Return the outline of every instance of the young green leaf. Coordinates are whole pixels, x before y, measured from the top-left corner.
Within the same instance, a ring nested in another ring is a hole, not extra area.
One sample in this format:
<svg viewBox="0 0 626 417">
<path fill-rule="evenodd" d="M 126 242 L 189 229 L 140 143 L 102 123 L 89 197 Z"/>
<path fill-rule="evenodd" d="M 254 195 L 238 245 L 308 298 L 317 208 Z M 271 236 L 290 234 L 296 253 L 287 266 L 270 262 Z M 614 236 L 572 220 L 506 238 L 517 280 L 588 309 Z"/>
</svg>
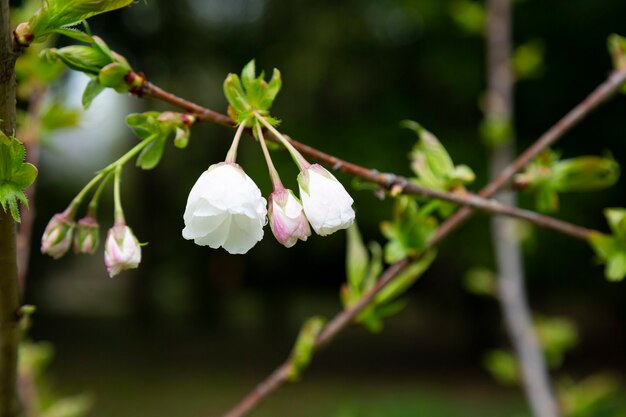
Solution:
<svg viewBox="0 0 626 417">
<path fill-rule="evenodd" d="M 417 261 L 414 262 L 406 268 L 389 284 L 379 292 L 375 298 L 375 302 L 380 305 L 384 305 L 394 300 L 401 295 L 414 284 L 417 279 L 428 269 L 436 257 L 436 251 L 429 251 Z"/>
<path fill-rule="evenodd" d="M 88 109 L 95 98 L 103 92 L 107 88 L 100 83 L 97 77 L 93 77 L 87 85 L 84 91 L 82 98 L 82 104 L 85 109 Z"/>
<path fill-rule="evenodd" d="M 35 180 L 38 172 L 34 165 L 24 162 L 25 156 L 25 147 L 19 140 L 14 137 L 9 137 L 0 132 L 0 205 L 4 211 L 8 210 L 16 222 L 20 222 L 20 216 L 18 208 L 18 201 L 27 206 L 27 199 L 24 193 L 24 189 L 31 185 Z"/>
<path fill-rule="evenodd" d="M 367 273 L 369 262 L 369 257 L 357 225 L 355 223 L 347 230 L 347 244 L 346 267 L 346 271 L 349 284 L 352 288 L 361 289 Z"/>
<path fill-rule="evenodd" d="M 288 377 L 290 381 L 297 381 L 300 377 L 303 371 L 307 368 L 311 361 L 314 353 L 314 345 L 317 337 L 324 327 L 325 319 L 321 317 L 312 317 L 305 322 L 301 329 L 294 347 L 291 354 L 290 358 L 292 366 Z"/>
<path fill-rule="evenodd" d="M 137 166 L 145 170 L 150 170 L 156 167 L 160 161 L 162 157 L 167 139 L 167 135 L 162 133 L 155 133 L 150 143 L 142 150 L 137 159 Z"/>
</svg>

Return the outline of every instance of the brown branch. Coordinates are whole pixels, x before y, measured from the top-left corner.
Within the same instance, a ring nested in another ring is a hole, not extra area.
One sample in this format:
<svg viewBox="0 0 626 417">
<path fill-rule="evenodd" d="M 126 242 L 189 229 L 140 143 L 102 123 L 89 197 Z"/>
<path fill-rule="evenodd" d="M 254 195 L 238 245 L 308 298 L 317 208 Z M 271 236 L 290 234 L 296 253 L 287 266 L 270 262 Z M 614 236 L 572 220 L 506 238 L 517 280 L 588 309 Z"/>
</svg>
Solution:
<svg viewBox="0 0 626 417">
<path fill-rule="evenodd" d="M 589 96 L 542 136 L 527 150 L 481 191 L 480 197 L 487 198 L 506 185 L 513 175 L 531 161 L 535 156 L 560 138 L 582 120 L 602 103 L 615 94 L 626 80 L 626 70 L 616 71 Z M 374 288 L 351 307 L 338 313 L 318 336 L 315 347 L 319 348 L 330 342 L 338 334 L 346 328 L 383 288 L 411 263 L 412 259 L 406 258 L 388 267 Z M 227 126 L 233 127 L 233 122 L 226 116 L 210 110 L 169 93 L 151 83 L 147 82 L 142 90 L 134 93 L 139 96 L 149 96 L 174 105 L 198 116 L 201 120 Z M 289 360 L 276 369 L 273 373 L 223 417 L 240 417 L 246 414 L 271 393 L 287 381 L 287 375 L 291 365 Z M 371 181 L 387 188 L 392 187 L 394 183 L 389 183 L 389 174 L 383 174 L 354 165 L 295 141 L 291 140 L 292 144 L 302 153 L 342 171 L 365 178 L 372 174 Z M 467 219 L 472 212 L 471 208 L 463 207 L 439 227 L 436 234 L 428 241 L 428 249 L 433 248 Z M 412 188 L 405 182 L 405 193 Z M 433 192 L 432 190 L 424 191 L 424 195 Z"/>
<path fill-rule="evenodd" d="M 552 389 L 549 373 L 533 323 L 532 314 L 524 284 L 524 268 L 523 257 L 518 236 L 515 232 L 515 224 L 511 219 L 495 217 L 491 221 L 492 237 L 496 261 L 498 281 L 497 297 L 504 316 L 504 322 L 516 355 L 520 370 L 522 386 L 534 417 L 559 417 L 558 405 Z M 512 27 L 513 5 L 512 0 L 487 0 L 488 17 L 486 34 L 487 64 L 487 79 L 488 85 L 485 117 L 489 120 L 498 120 L 511 125 L 514 117 L 514 74 L 512 66 Z M 493 150 L 490 159 L 490 170 L 493 176 L 498 176 L 513 161 L 515 149 L 515 139 L 512 133 L 504 142 Z M 516 194 L 512 191 L 501 191 L 496 196 L 498 200 L 513 208 L 516 204 Z"/>
<path fill-rule="evenodd" d="M 17 314 L 19 306 L 19 296 L 16 251 L 16 225 L 11 215 L 0 207 L 0 417 L 17 417 L 19 413 L 19 408 L 17 396 L 17 359 L 18 353 L 19 331 Z M 1 129 L 7 135 L 11 135 L 15 132 L 16 122 L 16 82 L 14 69 L 16 56 L 13 48 L 9 10 L 9 0 L 0 0 L 0 111 Z"/>
<path fill-rule="evenodd" d="M 476 195 L 465 191 L 452 193 L 435 190 L 420 186 L 410 182 L 407 178 L 388 173 L 383 173 L 363 167 L 328 154 L 285 136 L 299 152 L 349 175 L 357 177 L 378 185 L 395 193 L 401 193 L 409 195 L 415 195 L 442 200 L 473 208 L 488 213 L 513 217 L 533 223 L 541 227 L 551 229 L 578 239 L 586 240 L 592 230 L 533 212 L 512 207 Z M 235 127 L 234 122 L 227 116 L 203 107 L 174 95 L 147 81 L 138 95 L 152 97 L 176 106 L 197 116 L 199 120 L 210 122 L 230 127 Z M 280 143 L 269 130 L 265 135 L 276 143 Z"/>
</svg>

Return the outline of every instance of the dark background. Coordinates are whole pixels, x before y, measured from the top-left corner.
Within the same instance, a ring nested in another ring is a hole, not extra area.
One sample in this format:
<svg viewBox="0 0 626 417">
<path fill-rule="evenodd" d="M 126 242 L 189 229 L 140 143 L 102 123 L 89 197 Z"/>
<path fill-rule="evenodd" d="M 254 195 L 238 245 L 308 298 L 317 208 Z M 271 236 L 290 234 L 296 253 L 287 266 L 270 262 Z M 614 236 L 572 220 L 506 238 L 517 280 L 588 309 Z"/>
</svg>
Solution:
<svg viewBox="0 0 626 417">
<path fill-rule="evenodd" d="M 266 238 L 245 256 L 234 256 L 181 239 L 182 215 L 189 190 L 202 171 L 225 156 L 234 132 L 220 126 L 194 125 L 190 145 L 184 152 L 169 146 L 162 164 L 154 171 L 127 169 L 123 194 L 127 220 L 141 241 L 148 241 L 140 269 L 109 280 L 99 254 L 89 259 L 70 256 L 56 262 L 33 249 L 26 301 L 39 307 L 32 334 L 35 340 L 51 340 L 58 354 L 52 373 L 62 392 L 92 391 L 98 399 L 94 416 L 217 415 L 287 356 L 301 321 L 317 313 L 330 317 L 341 308 L 337 292 L 344 279 L 345 233 L 312 238 L 288 250 L 277 244 L 266 227 Z M 280 68 L 285 83 L 271 113 L 282 120 L 281 129 L 296 139 L 343 158 L 376 169 L 410 175 L 407 155 L 416 137 L 397 126 L 400 119 L 415 119 L 437 134 L 457 163 L 469 164 L 477 173 L 476 189 L 486 182 L 487 149 L 479 142 L 480 100 L 485 87 L 483 38 L 465 33 L 450 17 L 452 1 L 430 0 L 313 1 L 295 0 L 154 0 L 90 20 L 91 28 L 156 84 L 215 110 L 225 112 L 222 82 L 228 72 L 237 72 L 253 57 L 261 69 Z M 359 329 L 349 330 L 317 358 L 303 382 L 277 394 L 257 415 L 286 416 L 360 416 L 467 415 L 513 415 L 523 398 L 515 388 L 500 388 L 481 367 L 485 350 L 508 346 L 496 302 L 466 293 L 461 280 L 468 268 L 493 265 L 487 218 L 479 215 L 443 243 L 435 264 L 409 293 L 410 304 L 376 336 Z M 546 48 L 541 75 L 517 84 L 516 129 L 521 151 L 605 79 L 611 66 L 605 44 L 609 33 L 626 33 L 626 3 L 618 0 L 526 1 L 515 2 L 515 42 L 539 39 Z M 532 309 L 542 314 L 569 317 L 579 326 L 581 344 L 565 359 L 564 372 L 579 378 L 596 371 L 625 372 L 624 284 L 607 283 L 588 246 L 548 231 L 529 229 L 524 247 Z M 621 96 L 593 114 L 556 146 L 567 157 L 611 151 L 618 161 L 626 160 L 624 141 L 625 99 Z M 622 180 L 609 191 L 562 196 L 560 218 L 605 231 L 602 208 L 625 205 Z M 62 210 L 81 186 L 57 180 L 43 156 L 34 243 L 53 214 Z M 379 202 L 371 191 L 351 189 L 364 239 L 384 242 L 378 224 L 390 215 L 390 201 Z M 259 147 L 247 139 L 241 145 L 239 162 L 267 195 L 270 186 Z M 286 155 L 275 153 L 275 162 L 285 183 L 295 189 L 296 170 Z M 129 99 L 138 111 L 168 109 L 156 101 Z M 107 229 L 111 202 L 108 195 L 101 223 Z M 118 154 L 136 141 L 127 130 Z M 522 204 L 532 208 L 532 198 L 522 197 Z M 346 186 L 351 179 L 337 175 Z"/>
</svg>

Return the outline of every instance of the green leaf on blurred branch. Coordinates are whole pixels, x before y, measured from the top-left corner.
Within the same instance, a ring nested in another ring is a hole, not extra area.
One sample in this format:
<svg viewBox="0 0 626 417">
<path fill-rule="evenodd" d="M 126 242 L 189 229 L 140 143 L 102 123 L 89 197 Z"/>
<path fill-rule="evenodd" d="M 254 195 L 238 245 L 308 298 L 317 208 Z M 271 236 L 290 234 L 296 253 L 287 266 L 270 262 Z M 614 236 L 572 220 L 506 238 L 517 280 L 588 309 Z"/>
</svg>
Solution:
<svg viewBox="0 0 626 417">
<path fill-rule="evenodd" d="M 288 378 L 291 381 L 298 381 L 303 371 L 307 368 L 311 361 L 314 353 L 314 346 L 316 338 L 322 330 L 325 324 L 325 319 L 320 317 L 312 317 L 305 322 L 301 329 L 294 347 L 292 351 L 290 359 L 292 364 Z"/>
<path fill-rule="evenodd" d="M 524 171 L 515 177 L 515 185 L 519 188 L 535 193 L 537 209 L 541 212 L 556 212 L 559 208 L 558 193 L 595 191 L 610 187 L 616 183 L 620 175 L 620 166 L 610 155 L 606 157 L 586 156 L 563 160 L 560 160 L 560 154 L 551 150 L 547 150 L 538 156 Z"/>
<path fill-rule="evenodd" d="M 457 25 L 466 32 L 473 35 L 481 35 L 484 33 L 486 22 L 486 12 L 484 7 L 480 2 L 469 0 L 456 0 L 451 3 L 449 10 L 450 15 Z"/>
<path fill-rule="evenodd" d="M 544 45 L 540 40 L 533 40 L 521 45 L 516 48 L 513 57 L 513 65 L 516 76 L 518 80 L 534 78 L 540 76 L 543 69 Z"/>
<path fill-rule="evenodd" d="M 0 131 L 0 205 L 4 212 L 8 210 L 16 222 L 20 222 L 20 215 L 18 207 L 18 201 L 28 207 L 28 202 L 24 190 L 34 182 L 37 176 L 38 171 L 34 165 L 25 162 L 25 147 L 18 139 L 13 136 L 9 137 Z"/>
<path fill-rule="evenodd" d="M 435 232 L 438 225 L 437 220 L 433 217 L 422 213 L 413 197 L 405 196 L 399 196 L 394 204 L 392 221 L 381 222 L 381 230 L 384 236 L 389 240 L 384 249 L 385 262 L 389 263 L 393 263 L 408 256 L 414 256 L 422 252 L 427 248 L 427 244 L 429 240 Z"/>
<path fill-rule="evenodd" d="M 487 353 L 484 358 L 483 361 L 486 368 L 496 380 L 505 385 L 513 385 L 519 383 L 519 371 L 517 361 L 512 353 L 502 350 L 494 350 Z"/>
<path fill-rule="evenodd" d="M 463 281 L 466 290 L 472 294 L 484 296 L 495 296 L 497 289 L 497 277 L 494 271 L 481 267 L 477 267 L 469 270 L 465 275 Z"/>
<path fill-rule="evenodd" d="M 626 275 L 626 209 L 620 208 L 605 209 L 605 214 L 613 235 L 608 235 L 595 232 L 589 237 L 589 242 L 601 262 L 606 265 L 605 270 L 605 275 L 608 280 L 613 281 L 621 281 Z"/>
</svg>

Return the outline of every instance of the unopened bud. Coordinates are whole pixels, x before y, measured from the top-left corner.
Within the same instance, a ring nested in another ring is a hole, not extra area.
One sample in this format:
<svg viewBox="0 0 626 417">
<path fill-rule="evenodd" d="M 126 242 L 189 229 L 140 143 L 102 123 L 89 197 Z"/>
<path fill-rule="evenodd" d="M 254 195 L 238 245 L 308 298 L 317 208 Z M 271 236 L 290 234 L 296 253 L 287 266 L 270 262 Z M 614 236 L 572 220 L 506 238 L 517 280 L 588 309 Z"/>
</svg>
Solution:
<svg viewBox="0 0 626 417">
<path fill-rule="evenodd" d="M 99 72 L 98 77 L 100 84 L 106 87 L 112 88 L 119 92 L 125 92 L 132 88 L 128 85 L 126 80 L 127 76 L 131 70 L 128 66 L 120 63 L 112 63 L 103 67 Z"/>
<path fill-rule="evenodd" d="M 55 259 L 61 258 L 69 249 L 72 243 L 73 231 L 75 227 L 75 223 L 66 212 L 54 215 L 48 224 L 44 232 L 41 243 L 41 252 L 49 255 Z"/>
<path fill-rule="evenodd" d="M 124 270 L 137 268 L 141 260 L 141 247 L 137 239 L 130 228 L 124 224 L 117 224 L 109 230 L 105 245 L 105 264 L 111 278 L 118 274 Z"/>
<path fill-rule="evenodd" d="M 78 254 L 94 254 L 99 244 L 99 225 L 94 217 L 89 215 L 78 222 L 74 236 L 74 252 Z"/>
<path fill-rule="evenodd" d="M 295 196 L 291 190 L 285 188 L 274 191 L 269 198 L 269 216 L 271 229 L 278 242 L 288 248 L 294 246 L 298 240 L 306 241 L 308 237 L 311 233 L 308 221 L 303 210 L 301 203 Z"/>
</svg>

